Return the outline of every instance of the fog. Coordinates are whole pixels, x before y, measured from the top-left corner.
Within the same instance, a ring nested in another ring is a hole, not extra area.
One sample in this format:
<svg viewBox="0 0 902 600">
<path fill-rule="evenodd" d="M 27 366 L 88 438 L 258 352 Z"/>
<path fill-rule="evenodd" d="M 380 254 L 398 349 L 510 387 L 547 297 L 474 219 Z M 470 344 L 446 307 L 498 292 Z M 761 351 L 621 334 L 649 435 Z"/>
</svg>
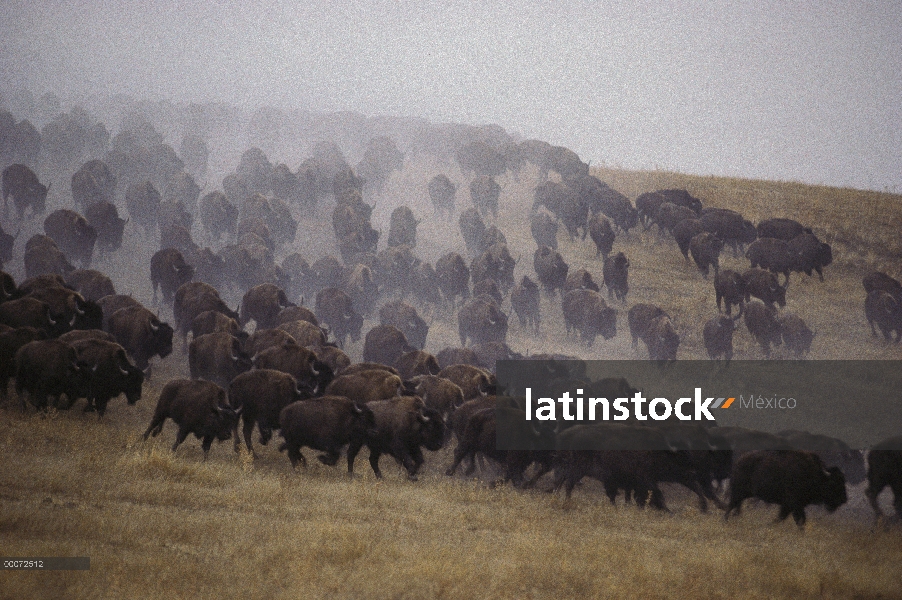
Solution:
<svg viewBox="0 0 902 600">
<path fill-rule="evenodd" d="M 498 4 L 409 2 L 285 3 L 272 1 L 226 5 L 152 0 L 147 2 L 4 2 L 0 8 L 0 94 L 8 99 L 14 90 L 29 89 L 36 97 L 51 91 L 67 102 L 84 102 L 116 94 L 181 103 L 217 101 L 249 109 L 259 106 L 423 117 L 433 121 L 499 125 L 522 136 L 568 146 L 592 164 L 804 182 L 902 192 L 902 5 L 896 2 L 738 3 L 728 6 L 706 2 L 600 4 L 592 2 Z"/>
</svg>

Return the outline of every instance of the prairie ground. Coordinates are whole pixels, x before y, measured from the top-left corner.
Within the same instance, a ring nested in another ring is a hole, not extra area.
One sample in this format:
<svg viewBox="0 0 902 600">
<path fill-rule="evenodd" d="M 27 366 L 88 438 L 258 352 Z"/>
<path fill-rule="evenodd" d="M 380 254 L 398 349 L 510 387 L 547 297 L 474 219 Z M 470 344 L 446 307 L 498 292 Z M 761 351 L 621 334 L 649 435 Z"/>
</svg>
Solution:
<svg viewBox="0 0 902 600">
<path fill-rule="evenodd" d="M 161 388 L 170 378 L 187 376 L 187 356 L 178 341 L 174 354 L 157 364 L 136 407 L 115 400 L 103 420 L 80 411 L 21 414 L 15 395 L 0 405 L 0 554 L 7 556 L 90 556 L 90 572 L 0 572 L 0 598 L 310 597 L 391 598 L 777 597 L 902 598 L 902 528 L 875 529 L 860 487 L 850 490 L 850 504 L 832 515 L 812 507 L 804 532 L 789 522 L 774 525 L 775 506 L 748 504 L 741 517 L 724 523 L 721 512 L 700 513 L 693 498 L 676 488 L 665 488 L 669 514 L 610 505 L 593 482 L 584 482 L 567 505 L 561 496 L 486 485 L 484 480 L 444 477 L 452 450 L 429 454 L 421 481 L 412 484 L 383 457 L 386 480 L 376 482 L 365 459 L 357 459 L 357 478 L 349 479 L 341 462 L 335 469 L 311 460 L 309 470 L 292 472 L 275 439 L 254 462 L 246 453 L 234 454 L 230 443 L 215 445 L 205 463 L 197 440 L 191 438 L 173 454 L 174 425 L 168 423 L 160 437 L 141 441 Z M 752 221 L 783 215 L 810 224 L 821 238 L 833 244 L 834 264 L 826 269 L 825 281 L 793 273 L 784 310 L 800 315 L 816 333 L 810 359 L 901 359 L 901 348 L 872 336 L 864 316 L 863 270 L 879 267 L 897 278 L 902 270 L 902 196 L 794 184 L 696 177 L 667 173 L 594 169 L 594 174 L 632 199 L 645 190 L 682 187 L 712 206 L 737 209 Z M 705 358 L 700 325 L 716 313 L 712 283 L 684 260 L 671 239 L 636 230 L 614 243 L 630 257 L 630 292 L 625 304 L 611 302 L 618 310 L 618 336 L 587 348 L 565 335 L 558 298 L 542 297 L 543 325 L 539 337 L 523 329 L 512 314 L 508 343 L 520 353 L 557 352 L 589 358 L 646 358 L 644 347 L 632 348 L 626 326 L 626 308 L 637 302 L 654 302 L 670 312 L 681 338 L 679 358 Z M 451 249 L 465 253 L 455 220 L 435 218 L 422 194 L 432 165 L 416 164 L 391 177 L 373 216 L 386 221 L 393 207 L 405 202 L 426 219 L 419 229 L 417 254 L 430 262 Z M 533 242 L 528 229 L 534 179 L 505 180 L 498 221 L 518 262 L 516 277 L 532 273 Z M 153 250 L 135 247 L 135 252 L 104 257 L 97 266 L 115 273 L 114 283 L 152 306 L 151 292 L 144 271 Z M 302 220 L 296 243 L 312 259 L 335 250 L 323 229 L 330 213 L 324 206 L 318 219 Z M 422 311 L 431 322 L 427 351 L 458 345 L 456 315 L 448 308 Z M 585 267 L 601 280 L 601 262 L 589 240 L 570 240 L 561 232 L 559 246 L 571 269 Z M 742 327 L 734 339 L 737 359 L 762 358 L 760 349 Z M 746 269 L 748 262 L 726 250 L 721 268 Z M 361 360 L 362 340 L 347 349 L 353 360 Z M 457 205 L 469 204 L 464 185 Z"/>
</svg>

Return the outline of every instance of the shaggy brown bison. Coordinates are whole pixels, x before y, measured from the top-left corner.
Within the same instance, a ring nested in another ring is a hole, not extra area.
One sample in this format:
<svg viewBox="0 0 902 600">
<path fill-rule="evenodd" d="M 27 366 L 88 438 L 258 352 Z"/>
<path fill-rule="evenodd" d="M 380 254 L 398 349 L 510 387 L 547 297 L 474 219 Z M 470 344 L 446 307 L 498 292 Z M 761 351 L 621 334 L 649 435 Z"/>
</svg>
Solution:
<svg viewBox="0 0 902 600">
<path fill-rule="evenodd" d="M 810 504 L 823 504 L 831 513 L 847 501 L 846 484 L 845 478 L 838 467 L 826 468 L 822 460 L 814 453 L 795 450 L 749 452 L 738 459 L 731 476 L 730 500 L 725 516 L 725 521 L 733 513 L 740 514 L 742 502 L 749 498 L 757 498 L 780 506 L 778 520 L 782 521 L 791 514 L 799 527 L 803 526 L 806 520 L 805 507 Z"/>
<path fill-rule="evenodd" d="M 172 448 L 173 452 L 192 433 L 201 440 L 205 462 L 214 438 L 223 441 L 230 439 L 242 409 L 234 410 L 228 405 L 225 389 L 209 381 L 176 379 L 167 383 L 162 390 L 152 419 L 143 436 L 145 441 L 150 435 L 158 436 L 167 419 L 171 419 L 178 425 L 178 432 Z"/>
</svg>

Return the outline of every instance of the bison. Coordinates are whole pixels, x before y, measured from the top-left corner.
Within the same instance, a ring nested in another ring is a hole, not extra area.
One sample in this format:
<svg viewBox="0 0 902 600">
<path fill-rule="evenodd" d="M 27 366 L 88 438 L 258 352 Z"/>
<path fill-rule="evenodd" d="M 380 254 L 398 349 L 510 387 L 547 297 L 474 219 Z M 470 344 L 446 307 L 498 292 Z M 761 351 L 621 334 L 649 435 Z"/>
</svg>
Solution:
<svg viewBox="0 0 902 600">
<path fill-rule="evenodd" d="M 634 304 L 630 309 L 626 316 L 633 342 L 633 348 L 639 344 L 639 339 L 645 339 L 645 332 L 652 321 L 661 316 L 667 316 L 667 313 L 660 307 L 653 304 L 641 304 Z"/>
<path fill-rule="evenodd" d="M 731 314 L 733 305 L 737 305 L 741 308 L 748 295 L 746 277 L 732 270 L 727 269 L 715 275 L 714 284 L 717 306 L 719 312 L 721 309 L 721 302 L 724 302 L 727 315 Z"/>
<path fill-rule="evenodd" d="M 803 526 L 806 520 L 805 507 L 810 504 L 823 504 L 831 513 L 847 501 L 846 484 L 845 478 L 838 467 L 825 468 L 823 461 L 814 453 L 795 450 L 778 451 L 758 451 L 747 453 L 738 459 L 731 476 L 730 500 L 725 516 L 725 521 L 733 513 L 739 514 L 744 499 L 757 498 L 769 503 L 780 504 L 778 520 L 783 522 L 791 513 L 798 526 Z"/>
<path fill-rule="evenodd" d="M 363 360 L 369 362 L 376 362 L 392 366 L 404 353 L 416 350 L 408 341 L 403 332 L 391 325 L 376 325 L 365 335 L 363 354 Z"/>
<path fill-rule="evenodd" d="M 471 207 L 462 212 L 458 220 L 458 224 L 467 249 L 471 254 L 476 253 L 482 240 L 486 228 L 485 224 L 476 208 Z"/>
<path fill-rule="evenodd" d="M 878 497 L 884 488 L 889 486 L 894 496 L 894 506 L 897 518 L 902 518 L 902 437 L 893 437 L 885 440 L 873 446 L 868 453 L 868 469 L 867 473 L 868 485 L 865 493 L 878 519 L 882 518 L 883 514 L 878 502 Z"/>
<path fill-rule="evenodd" d="M 29 400 L 39 411 L 48 408 L 48 396 L 54 397 L 54 406 L 58 405 L 63 394 L 67 396 L 69 405 L 80 396 L 85 387 L 87 376 L 85 367 L 77 361 L 76 350 L 70 345 L 57 339 L 31 341 L 20 347 L 15 353 L 16 375 L 15 389 L 20 401 L 23 412 L 26 408 L 26 392 L 30 396 Z"/>
<path fill-rule="evenodd" d="M 433 205 L 436 214 L 446 213 L 449 215 L 453 214 L 455 201 L 456 187 L 445 174 L 438 174 L 429 181 L 428 188 L 429 195 Z"/>
<path fill-rule="evenodd" d="M 322 394 L 333 378 L 334 374 L 332 369 L 326 364 L 318 359 L 317 354 L 306 348 L 290 342 L 263 348 L 253 355 L 253 362 L 256 369 L 274 369 L 292 375 L 301 387 L 308 388 L 315 394 Z"/>
<path fill-rule="evenodd" d="M 306 446 L 325 453 L 317 458 L 324 464 L 332 466 L 337 463 L 342 448 L 352 443 L 362 446 L 370 436 L 376 433 L 376 425 L 373 411 L 366 405 L 341 396 L 326 396 L 313 400 L 302 400 L 291 404 L 282 409 L 279 418 L 280 434 L 285 440 L 278 450 L 287 452 L 293 469 L 299 461 L 306 467 L 306 461 L 300 449 Z M 353 473 L 354 457 L 348 455 L 348 472 Z"/>
<path fill-rule="evenodd" d="M 201 440 L 205 462 L 214 439 L 224 441 L 232 437 L 233 431 L 237 424 L 241 409 L 235 410 L 228 405 L 225 389 L 209 381 L 176 379 L 169 382 L 163 387 L 152 419 L 143 436 L 145 441 L 151 434 L 155 437 L 160 433 L 167 419 L 171 419 L 178 425 L 178 432 L 172 448 L 173 452 L 192 433 Z"/>
<path fill-rule="evenodd" d="M 91 259 L 97 238 L 97 232 L 82 215 L 67 209 L 59 209 L 50 214 L 44 221 L 44 233 L 53 240 L 66 256 L 80 262 L 86 268 L 90 267 Z"/>
<path fill-rule="evenodd" d="M 776 309 L 767 306 L 762 303 L 756 301 L 747 303 L 744 317 L 744 321 L 749 332 L 761 346 L 765 356 L 770 356 L 770 344 L 778 345 L 782 344 L 782 334 L 779 321 L 777 317 Z"/>
<path fill-rule="evenodd" d="M 735 317 L 723 316 L 714 317 L 706 322 L 703 328 L 703 338 L 706 350 L 710 359 L 715 360 L 723 357 L 727 363 L 732 360 L 733 354 L 733 344 L 732 346 L 733 333 L 736 328 L 736 322 L 742 315 L 742 305 L 740 305 L 740 309 Z"/>
<path fill-rule="evenodd" d="M 687 261 L 689 260 L 689 253 L 691 240 L 696 236 L 704 232 L 701 221 L 697 219 L 685 219 L 674 226 L 672 233 L 682 254 Z"/>
<path fill-rule="evenodd" d="M 202 335 L 192 340 L 189 346 L 189 371 L 192 379 L 204 379 L 218 384 L 225 388 L 238 375 L 250 369 L 253 365 L 251 359 L 243 349 L 240 341 L 229 333 L 219 332 Z"/>
<path fill-rule="evenodd" d="M 774 218 L 761 221 L 757 227 L 757 236 L 760 238 L 770 238 L 783 240 L 787 242 L 804 233 L 812 233 L 811 229 L 794 220 L 786 218 Z"/>
<path fill-rule="evenodd" d="M 94 159 L 84 163 L 71 177 L 71 190 L 73 199 L 76 205 L 84 209 L 97 202 L 115 202 L 115 191 L 117 180 L 109 166 L 103 161 Z"/>
<path fill-rule="evenodd" d="M 874 291 L 883 291 L 891 294 L 898 299 L 902 301 L 902 283 L 883 272 L 877 271 L 870 271 L 862 278 L 862 283 L 866 293 L 869 294 Z"/>
<path fill-rule="evenodd" d="M 787 350 L 795 356 L 800 357 L 808 353 L 815 334 L 811 330 L 799 316 L 789 313 L 784 313 L 778 320 L 783 343 Z"/>
<path fill-rule="evenodd" d="M 790 271 L 794 270 L 797 263 L 790 251 L 789 243 L 783 240 L 771 238 L 760 238 L 750 244 L 746 252 L 746 256 L 750 261 L 752 269 L 759 266 L 776 274 L 782 273 L 788 283 Z"/>
<path fill-rule="evenodd" d="M 699 217 L 704 230 L 714 235 L 725 243 L 733 248 L 735 254 L 739 248 L 755 242 L 758 236 L 755 226 L 750 221 L 743 219 L 742 215 L 736 212 L 722 209 L 716 210 L 705 209 Z"/>
<path fill-rule="evenodd" d="M 218 240 L 225 234 L 234 236 L 237 232 L 238 210 L 235 206 L 231 204 L 223 193 L 218 190 L 205 195 L 200 201 L 200 219 L 203 226 L 213 240 Z"/>
<path fill-rule="evenodd" d="M 118 343 L 122 345 L 135 362 L 136 366 L 143 371 L 147 370 L 150 358 L 156 355 L 162 359 L 167 357 L 172 351 L 173 328 L 166 323 L 161 322 L 154 314 L 142 306 L 133 306 L 120 309 L 110 315 L 106 330 L 115 337 Z"/>
<path fill-rule="evenodd" d="M 663 361 L 671 361 L 676 360 L 676 355 L 680 340 L 671 320 L 667 315 L 661 315 L 652 320 L 648 325 L 642 338 L 646 345 L 648 350 L 650 360 Z"/>
<path fill-rule="evenodd" d="M 2 193 L 4 204 L 4 213 L 9 212 L 7 203 L 9 196 L 13 196 L 13 201 L 17 210 L 19 221 L 23 219 L 26 210 L 30 207 L 34 215 L 43 214 L 45 210 L 46 198 L 50 187 L 40 183 L 38 177 L 28 166 L 21 164 L 13 164 L 4 169 L 2 175 Z"/>
<path fill-rule="evenodd" d="M 108 202 L 99 202 L 89 206 L 85 211 L 85 217 L 90 226 L 94 228 L 97 234 L 96 245 L 99 252 L 113 252 L 121 248 L 125 224 L 127 220 L 119 217 L 116 206 Z"/>
<path fill-rule="evenodd" d="M 820 241 L 814 234 L 804 233 L 787 242 L 788 251 L 794 261 L 793 270 L 806 273 L 809 277 L 814 270 L 818 273 L 820 281 L 824 281 L 823 268 L 832 264 L 833 259 L 831 246 Z"/>
<path fill-rule="evenodd" d="M 436 375 L 440 370 L 439 364 L 435 356 L 421 350 L 415 351 L 406 353 L 399 358 L 394 365 L 403 379 L 407 380 L 419 375 Z"/>
<path fill-rule="evenodd" d="M 491 176 L 485 175 L 481 175 L 471 182 L 469 187 L 471 199 L 474 205 L 481 213 L 486 215 L 490 212 L 495 217 L 497 217 L 498 209 L 498 203 L 501 187 Z"/>
<path fill-rule="evenodd" d="M 538 247 L 546 246 L 557 251 L 558 244 L 557 243 L 558 221 L 546 211 L 540 211 L 531 217 L 531 234 Z"/>
<path fill-rule="evenodd" d="M 458 314 L 458 331 L 462 346 L 466 346 L 468 338 L 476 344 L 493 341 L 506 342 L 508 326 L 508 317 L 498 306 L 495 302 L 486 296 L 479 296 L 467 302 L 460 310 Z"/>
<path fill-rule="evenodd" d="M 435 273 L 438 278 L 438 285 L 446 302 L 450 303 L 453 309 L 455 300 L 459 296 L 465 300 L 470 297 L 470 270 L 461 255 L 456 252 L 450 252 L 435 261 Z"/>
<path fill-rule="evenodd" d="M 719 256 L 724 244 L 723 240 L 708 232 L 703 232 L 693 237 L 690 241 L 690 252 L 699 270 L 705 279 L 707 279 L 709 268 L 713 266 L 715 278 L 719 271 Z"/>
<path fill-rule="evenodd" d="M 603 268 L 603 281 L 608 290 L 610 300 L 616 296 L 619 301 L 624 301 L 628 291 L 628 269 L 630 265 L 628 260 L 622 251 L 616 255 L 605 258 Z"/>
<path fill-rule="evenodd" d="M 569 268 L 560 253 L 546 246 L 542 246 L 537 249 L 534 254 L 534 269 L 543 288 L 550 295 L 554 295 L 556 290 L 563 290 L 566 281 Z"/>
<path fill-rule="evenodd" d="M 605 259 L 609 255 L 613 248 L 613 244 L 616 237 L 609 220 L 602 216 L 593 214 L 589 217 L 588 226 L 589 235 L 596 247 L 596 256 L 602 255 Z"/>
<path fill-rule="evenodd" d="M 141 398 L 144 373 L 128 361 L 124 348 L 117 343 L 101 339 L 83 339 L 72 343 L 79 363 L 85 371 L 87 382 L 85 393 L 88 403 L 86 410 L 96 410 L 99 417 L 103 417 L 110 400 L 124 393 L 128 404 L 133 406 Z"/>
<path fill-rule="evenodd" d="M 514 287 L 511 293 L 511 304 L 519 319 L 521 326 L 525 327 L 528 323 L 537 336 L 539 334 L 540 324 L 540 298 L 538 285 L 527 276 L 523 276 L 520 284 Z"/>
<path fill-rule="evenodd" d="M 887 341 L 892 340 L 892 333 L 896 334 L 894 342 L 898 343 L 902 337 L 902 300 L 888 292 L 875 290 L 868 294 L 865 301 L 865 315 L 873 335 L 877 335 L 874 325 L 876 323 L 882 334 Z"/>
<path fill-rule="evenodd" d="M 261 444 L 266 445 L 271 438 L 273 429 L 280 428 L 279 416 L 283 408 L 294 402 L 310 398 L 309 389 L 299 387 L 296 379 L 287 373 L 270 369 L 256 369 L 236 376 L 229 385 L 228 392 L 229 404 L 235 409 L 240 409 L 243 423 L 243 435 L 248 452 L 256 459 L 257 455 L 252 445 L 251 436 L 254 426 L 258 427 Z M 239 449 L 238 425 L 236 421 L 233 433 L 235 452 Z"/>
<path fill-rule="evenodd" d="M 37 234 L 29 239 L 25 246 L 24 261 L 26 277 L 34 277 L 45 274 L 57 274 L 62 276 L 76 269 L 68 260 L 65 255 L 51 238 L 45 235 Z"/>
<path fill-rule="evenodd" d="M 573 330 L 579 331 L 582 340 L 588 347 L 592 346 L 597 335 L 602 335 L 604 339 L 612 339 L 616 334 L 616 310 L 607 306 L 600 293 L 589 290 L 579 289 L 568 292 L 562 297 L 562 307 L 566 329 L 568 334 Z"/>
<path fill-rule="evenodd" d="M 412 248 L 416 246 L 416 228 L 420 222 L 415 218 L 411 209 L 407 205 L 398 207 L 391 213 L 390 222 L 389 234 L 387 242 L 388 246 L 408 245 Z"/>
<path fill-rule="evenodd" d="M 156 303 L 158 288 L 162 288 L 163 299 L 166 304 L 172 304 L 175 292 L 184 284 L 192 281 L 194 274 L 194 267 L 188 264 L 180 251 L 174 248 L 166 248 L 156 252 L 151 259 L 150 272 L 154 295 L 154 299 Z"/>
<path fill-rule="evenodd" d="M 415 349 L 422 350 L 425 346 L 429 328 L 428 324 L 421 318 L 413 307 L 399 300 L 395 300 L 385 304 L 380 308 L 379 313 L 380 324 L 393 326 L 400 330 Z"/>
<path fill-rule="evenodd" d="M 349 336 L 353 342 L 359 340 L 364 318 L 355 311 L 352 299 L 341 289 L 328 287 L 318 291 L 316 298 L 316 313 L 320 321 L 331 327 L 334 336 L 340 345 L 343 346 Z"/>
<path fill-rule="evenodd" d="M 440 414 L 437 410 L 425 407 L 423 400 L 415 396 L 403 396 L 396 398 L 368 402 L 367 407 L 371 409 L 375 422 L 374 431 L 364 439 L 370 453 L 369 462 L 377 478 L 383 478 L 378 463 L 381 454 L 388 454 L 396 459 L 408 471 L 408 478 L 412 481 L 416 481 L 418 472 L 424 461 L 421 446 L 433 452 L 441 449 L 445 439 L 445 426 Z M 362 445 L 362 439 L 358 438 L 350 443 L 348 450 L 348 461 L 351 465 Z"/>
<path fill-rule="evenodd" d="M 106 296 L 115 294 L 115 289 L 111 280 L 108 276 L 96 270 L 84 269 L 80 269 L 71 272 L 66 275 L 65 280 L 66 285 L 70 286 L 80 293 L 85 300 L 96 302 Z"/>
<path fill-rule="evenodd" d="M 788 281 L 782 285 L 778 282 L 777 276 L 771 272 L 760 268 L 753 268 L 743 273 L 742 278 L 745 283 L 745 294 L 746 300 L 753 296 L 761 300 L 767 306 L 773 308 L 775 303 L 781 307 L 786 306 L 786 293 L 788 285 Z"/>
<path fill-rule="evenodd" d="M 289 301 L 284 291 L 273 283 L 262 283 L 251 288 L 245 293 L 241 303 L 240 318 L 239 322 L 243 327 L 248 324 L 250 320 L 254 320 L 258 328 L 266 329 L 278 326 L 277 317 L 284 308 L 296 306 Z"/>
</svg>

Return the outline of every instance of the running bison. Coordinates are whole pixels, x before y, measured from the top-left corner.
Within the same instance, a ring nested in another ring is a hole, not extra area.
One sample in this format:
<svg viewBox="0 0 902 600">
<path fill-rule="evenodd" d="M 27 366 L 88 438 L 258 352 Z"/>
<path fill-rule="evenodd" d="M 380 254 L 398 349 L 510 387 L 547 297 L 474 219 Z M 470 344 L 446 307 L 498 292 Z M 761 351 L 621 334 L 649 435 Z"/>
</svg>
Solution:
<svg viewBox="0 0 902 600">
<path fill-rule="evenodd" d="M 45 213 L 46 199 L 49 187 L 40 183 L 36 174 L 28 166 L 21 164 L 14 164 L 5 168 L 2 174 L 2 193 L 4 204 L 4 214 L 8 211 L 7 199 L 11 195 L 17 211 L 19 220 L 23 219 L 26 210 L 30 207 L 35 215 Z"/>
<path fill-rule="evenodd" d="M 868 484 L 866 495 L 875 512 L 876 517 L 880 519 L 883 515 L 877 499 L 884 488 L 889 486 L 894 496 L 894 506 L 897 518 L 902 518 L 902 436 L 885 440 L 872 447 L 868 455 L 868 470 L 867 474 Z"/>
<path fill-rule="evenodd" d="M 317 399 L 295 402 L 283 408 L 279 416 L 280 434 L 285 440 L 278 450 L 286 452 L 293 468 L 300 462 L 306 468 L 307 462 L 300 450 L 305 446 L 323 452 L 317 459 L 325 465 L 333 466 L 338 462 L 342 448 L 352 443 L 362 445 L 377 431 L 373 411 L 367 406 L 341 396 L 325 396 Z M 354 457 L 348 454 L 348 474 L 353 473 Z"/>
<path fill-rule="evenodd" d="M 749 498 L 756 498 L 780 506 L 778 520 L 782 521 L 791 514 L 799 527 L 803 526 L 806 520 L 805 507 L 811 504 L 823 504 L 831 513 L 847 501 L 846 484 L 845 478 L 838 467 L 825 468 L 823 461 L 814 453 L 794 450 L 779 451 L 757 451 L 748 453 L 739 458 L 731 476 L 731 497 L 725 516 L 726 520 L 734 512 L 739 515 L 743 501 Z"/>
<path fill-rule="evenodd" d="M 578 289 L 566 293 L 562 299 L 562 308 L 564 316 L 566 329 L 568 334 L 573 330 L 578 331 L 583 342 L 590 348 L 594 342 L 596 337 L 600 335 L 607 340 L 613 338 L 616 334 L 616 310 L 607 306 L 602 296 L 597 292 L 585 289 Z"/>
<path fill-rule="evenodd" d="M 178 425 L 178 432 L 172 448 L 173 452 L 192 433 L 202 441 L 205 462 L 213 440 L 225 441 L 232 437 L 233 431 L 237 424 L 241 409 L 235 410 L 230 407 L 226 398 L 226 391 L 214 383 L 206 381 L 177 379 L 169 382 L 163 387 L 152 419 L 143 436 L 145 441 L 151 434 L 155 437 L 160 433 L 167 419 L 171 419 Z"/>
</svg>

